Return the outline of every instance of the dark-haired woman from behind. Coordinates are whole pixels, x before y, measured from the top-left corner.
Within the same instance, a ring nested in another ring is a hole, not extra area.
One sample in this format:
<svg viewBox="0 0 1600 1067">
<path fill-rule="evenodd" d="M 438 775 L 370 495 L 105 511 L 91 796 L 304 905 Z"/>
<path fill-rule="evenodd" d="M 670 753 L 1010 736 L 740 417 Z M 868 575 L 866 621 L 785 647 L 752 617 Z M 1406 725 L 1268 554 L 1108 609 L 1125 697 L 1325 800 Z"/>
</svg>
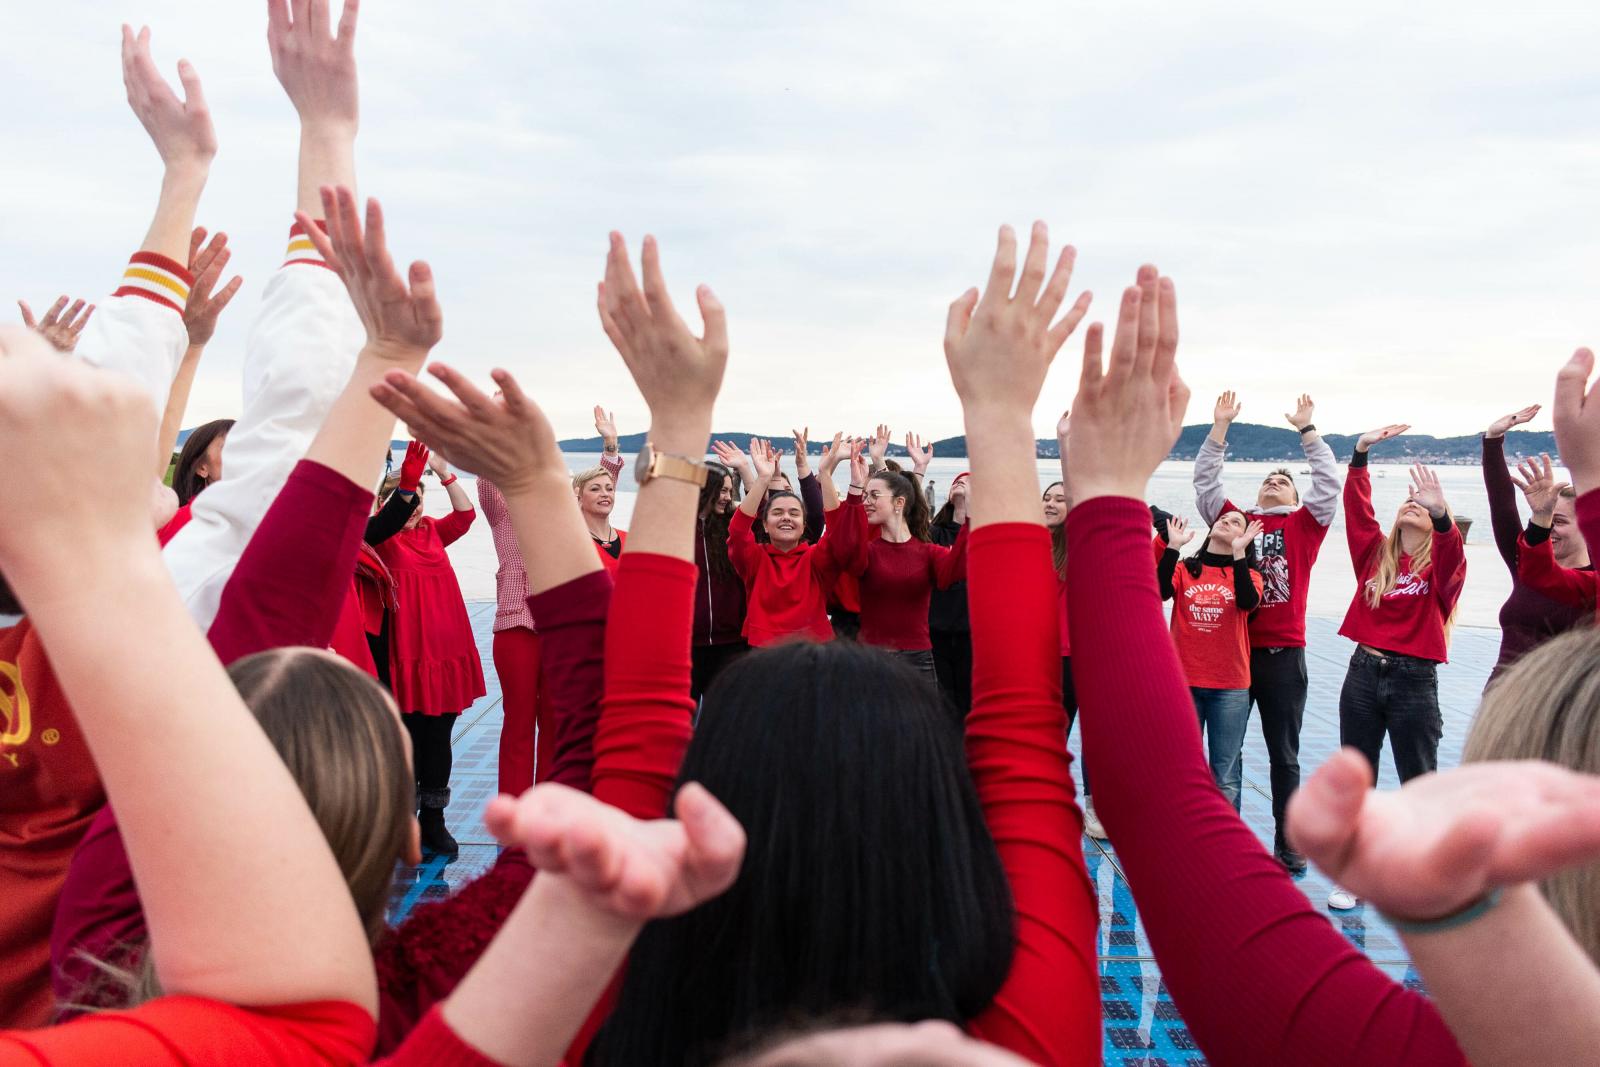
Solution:
<svg viewBox="0 0 1600 1067">
<path fill-rule="evenodd" d="M 745 613 L 745 587 L 728 554 L 729 524 L 734 508 L 734 473 L 719 465 L 709 465 L 709 475 L 700 493 L 695 547 L 698 572 L 693 630 L 691 695 L 698 701 L 720 671 L 750 648 L 743 636 Z"/>
<path fill-rule="evenodd" d="M 1047 536 L 1039 523 L 1027 422 L 1056 331 L 1044 329 L 1060 301 L 1004 298 L 994 313 L 1026 321 L 953 327 L 946 346 L 959 392 L 988 389 L 1015 398 L 969 424 L 975 478 L 985 487 L 972 515 L 970 600 L 974 642 L 974 706 L 963 737 L 951 728 L 938 694 L 907 664 L 859 644 L 798 642 L 753 652 L 724 672 L 708 691 L 691 738 L 687 640 L 693 605 L 692 494 L 659 479 L 640 489 L 632 549 L 622 561 L 607 634 L 607 701 L 596 738 L 595 795 L 640 816 L 660 817 L 679 783 L 700 781 L 746 826 L 749 841 L 740 876 L 728 893 L 681 916 L 649 923 L 630 955 L 617 1004 L 587 1054 L 589 1064 L 712 1063 L 730 1046 L 801 1019 L 852 1014 L 886 1020 L 943 1019 L 1039 1063 L 1090 1063 L 1100 1059 L 1099 987 L 1095 955 L 1096 902 L 1079 845 L 1081 822 L 1069 784 Z M 636 374 L 657 427 L 676 427 L 675 454 L 694 454 L 702 445 L 722 369 L 708 342 L 649 336 L 684 329 L 671 315 L 644 316 L 611 282 L 628 280 L 613 267 L 605 291 L 631 328 L 607 330 L 632 366 L 653 359 L 682 361 L 673 374 Z"/>
<path fill-rule="evenodd" d="M 1248 622 L 1260 602 L 1264 579 L 1252 565 L 1252 547 L 1263 526 L 1237 510 L 1223 511 L 1210 529 L 1203 550 L 1180 563 L 1178 552 L 1196 536 L 1183 519 L 1176 516 L 1168 521 L 1167 546 L 1157 566 L 1158 584 L 1163 600 L 1173 600 L 1171 634 L 1192 693 L 1215 783 L 1237 811 L 1240 807 L 1242 776 L 1242 747 L 1249 719 L 1250 664 Z"/>
<path fill-rule="evenodd" d="M 158 542 L 164 546 L 191 518 L 191 504 L 195 496 L 222 476 L 222 454 L 227 435 L 235 423 L 234 419 L 218 419 L 204 424 L 191 431 L 175 463 L 171 483 L 179 504 L 177 512 L 158 532 Z"/>
</svg>

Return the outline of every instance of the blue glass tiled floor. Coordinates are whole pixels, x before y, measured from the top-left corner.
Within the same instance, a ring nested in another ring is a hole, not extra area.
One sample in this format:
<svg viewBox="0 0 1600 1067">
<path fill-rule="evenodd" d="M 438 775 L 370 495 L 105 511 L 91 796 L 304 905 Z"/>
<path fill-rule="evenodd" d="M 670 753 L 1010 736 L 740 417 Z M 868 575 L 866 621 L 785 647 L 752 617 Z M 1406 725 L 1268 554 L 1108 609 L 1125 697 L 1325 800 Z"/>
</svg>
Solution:
<svg viewBox="0 0 1600 1067">
<path fill-rule="evenodd" d="M 1111 1067 L 1201 1067 L 1205 1062 L 1166 992 L 1129 889 L 1110 844 L 1084 839 L 1089 874 L 1098 888 L 1102 918 L 1099 949 L 1104 1012 L 1105 1060 Z M 460 859 L 447 865 L 437 859 L 401 871 L 391 900 L 390 921 L 399 922 L 417 903 L 445 897 L 492 865 L 497 849 L 481 823 L 482 808 L 495 793 L 498 734 L 501 719 L 500 694 L 490 655 L 493 602 L 474 602 L 468 606 L 484 663 L 489 692 L 462 715 L 454 735 L 453 797 L 447 821 L 462 847 Z M 1338 738 L 1338 697 L 1352 645 L 1338 635 L 1335 620 L 1311 619 L 1308 623 L 1310 692 L 1301 743 L 1301 765 L 1306 775 L 1336 750 Z M 1457 627 L 1452 640 L 1452 662 L 1438 673 L 1445 728 L 1439 755 L 1440 767 L 1456 766 L 1469 723 L 1498 649 L 1499 631 Z M 1399 981 L 1418 983 L 1397 935 L 1373 912 L 1365 907 L 1343 914 L 1327 913 L 1345 935 Z M 1267 756 L 1257 727 L 1253 725 L 1245 743 L 1243 817 L 1270 849 L 1273 832 Z M 1318 908 L 1323 908 L 1330 885 L 1314 870 L 1298 882 Z M 1392 789 L 1399 783 L 1386 753 L 1379 786 Z M 1076 753 L 1079 739 L 1075 730 L 1070 745 Z"/>
</svg>

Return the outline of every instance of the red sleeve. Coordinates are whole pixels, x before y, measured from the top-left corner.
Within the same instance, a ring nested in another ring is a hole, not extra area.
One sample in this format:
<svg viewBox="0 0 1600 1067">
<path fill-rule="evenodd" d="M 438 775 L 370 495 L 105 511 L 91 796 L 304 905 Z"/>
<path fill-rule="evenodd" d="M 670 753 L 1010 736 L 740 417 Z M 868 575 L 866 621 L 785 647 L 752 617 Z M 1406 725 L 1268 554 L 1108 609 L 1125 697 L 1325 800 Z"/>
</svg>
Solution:
<svg viewBox="0 0 1600 1067">
<path fill-rule="evenodd" d="M 685 748 L 689 742 L 694 702 L 689 698 L 691 633 L 697 568 L 689 561 L 659 555 L 628 552 L 621 557 L 605 640 L 605 701 L 594 742 L 593 795 L 642 820 L 664 817 Z"/>
<path fill-rule="evenodd" d="M 1012 969 L 993 1003 L 968 1027 L 971 1033 L 1035 1062 L 1049 1064 L 1099 1063 L 1102 1053 L 1100 986 L 1096 952 L 1097 896 L 1087 874 L 1082 849 L 1082 815 L 1075 802 L 1065 738 L 1067 723 L 1061 700 L 1057 593 L 1048 531 L 1034 523 L 985 526 L 970 537 L 968 590 L 973 646 L 973 705 L 965 726 L 968 764 L 1015 901 L 1017 943 Z"/>
<path fill-rule="evenodd" d="M 1579 571 L 1563 567 L 1555 562 L 1551 545 L 1548 539 L 1536 545 L 1530 544 L 1524 535 L 1519 538 L 1518 577 L 1531 588 L 1557 602 L 1580 607 L 1595 608 L 1597 598 L 1597 574 L 1593 571 Z"/>
<path fill-rule="evenodd" d="M 454 510 L 444 517 L 435 521 L 435 529 L 443 545 L 447 547 L 466 533 L 473 523 L 477 514 L 474 509 L 469 508 L 462 510 Z"/>
<path fill-rule="evenodd" d="M 1172 998 L 1208 1061 L 1239 1067 L 1262 1067 L 1361 1064 L 1365 1067 L 1464 1067 L 1465 1060 L 1430 1000 L 1390 979 L 1356 949 L 1292 881 L 1215 787 L 1195 729 L 1193 703 L 1171 641 L 1148 559 L 1139 547 L 1149 512 L 1136 499 L 1097 498 L 1078 505 L 1067 518 L 1070 611 L 1074 676 L 1097 809 L 1108 829 Z"/>
<path fill-rule="evenodd" d="M 1431 583 L 1442 620 L 1448 620 L 1454 611 L 1465 583 L 1466 563 L 1463 538 L 1460 529 L 1452 522 L 1450 530 L 1444 532 L 1434 531 L 1432 535 L 1431 558 Z"/>
<path fill-rule="evenodd" d="M 1166 541 L 1158 535 L 1152 537 L 1152 547 L 1155 563 L 1159 565 L 1168 548 Z"/>
<path fill-rule="evenodd" d="M 373 952 L 381 1001 L 376 1053 L 383 1055 L 397 1049 L 429 1011 L 448 997 L 496 935 L 535 874 L 520 849 L 504 852 L 495 866 L 446 900 L 424 904 L 414 909 L 402 925 L 386 933 Z"/>
<path fill-rule="evenodd" d="M 868 561 L 865 514 L 861 495 L 852 490 L 839 507 L 828 513 L 824 531 L 816 546 L 815 566 L 820 567 L 828 574 L 844 573 L 858 575 L 864 572 Z"/>
<path fill-rule="evenodd" d="M 348 592 L 373 494 L 342 475 L 314 461 L 302 460 L 297 464 L 248 543 L 222 593 L 219 609 L 207 636 L 224 665 L 259 651 L 290 646 L 328 647 Z"/>
<path fill-rule="evenodd" d="M 739 508 L 735 508 L 729 522 L 728 549 L 729 557 L 736 570 L 748 584 L 756 575 L 757 555 L 759 551 L 753 536 L 754 519 Z"/>
<path fill-rule="evenodd" d="M 500 1067 L 499 1061 L 487 1057 L 460 1038 L 444 1019 L 440 1008 L 435 1008 L 428 1013 L 421 1023 L 392 1054 L 375 1062 L 383 1067 Z"/>
<path fill-rule="evenodd" d="M 1592 546 L 1600 546 L 1600 490 L 1591 490 L 1578 497 L 1575 503 L 1575 515 L 1580 533 L 1584 536 L 1586 543 Z"/>
<path fill-rule="evenodd" d="M 610 572 L 602 568 L 527 599 L 530 611 L 537 621 L 541 646 L 542 680 L 549 693 L 555 741 L 552 771 L 546 779 L 589 792 L 594 758 L 594 738 L 604 692 L 604 660 L 606 623 L 612 599 L 613 584 Z"/>
<path fill-rule="evenodd" d="M 1358 584 L 1366 579 L 1371 569 L 1374 555 L 1384 543 L 1385 535 L 1375 516 L 1372 502 L 1370 474 L 1366 467 L 1353 465 L 1348 468 L 1344 491 L 1345 525 L 1350 555 Z"/>
<path fill-rule="evenodd" d="M 506 512 L 504 497 L 495 485 L 486 478 L 478 477 L 477 482 L 477 495 L 480 509 L 491 526 L 498 525 Z"/>
<path fill-rule="evenodd" d="M 933 579 L 938 589 L 946 589 L 953 584 L 965 580 L 967 575 L 968 532 L 969 524 L 963 523 L 960 528 L 954 545 L 948 549 L 941 546 L 930 544 L 928 549 L 933 561 Z"/>
<path fill-rule="evenodd" d="M 357 1005 L 339 1002 L 320 1002 L 248 1009 L 198 997 L 170 996 L 148 1002 L 130 1011 L 95 1014 L 48 1029 L 0 1033 L 0 1063 L 46 1067 L 115 1063 L 122 1067 L 185 1067 L 210 1064 L 332 1067 L 365 1063 L 373 1045 L 374 1027 L 371 1017 Z"/>
</svg>

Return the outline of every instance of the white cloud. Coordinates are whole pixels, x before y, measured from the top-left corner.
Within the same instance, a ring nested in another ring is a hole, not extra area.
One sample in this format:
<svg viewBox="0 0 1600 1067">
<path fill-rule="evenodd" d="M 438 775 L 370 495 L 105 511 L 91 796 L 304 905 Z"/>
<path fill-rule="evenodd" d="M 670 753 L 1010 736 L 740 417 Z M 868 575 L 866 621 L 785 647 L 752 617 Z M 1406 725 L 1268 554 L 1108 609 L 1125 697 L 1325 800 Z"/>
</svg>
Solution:
<svg viewBox="0 0 1600 1067">
<path fill-rule="evenodd" d="M 1471 4 L 1394 6 L 1363 2 L 1306 10 L 1250 3 L 1073 9 L 1039 0 L 988 9 L 950 3 L 630 2 L 536 7 L 500 0 L 456 8 L 392 0 L 367 3 L 360 32 L 362 189 L 386 200 L 397 255 L 431 261 L 446 299 L 447 337 L 439 356 L 478 374 L 503 364 L 526 376 L 563 433 L 586 432 L 589 407 L 602 400 L 635 427 L 645 414 L 595 321 L 592 301 L 609 229 L 660 235 L 673 290 L 690 312 L 694 283 L 709 281 L 730 307 L 735 352 L 717 422 L 722 429 L 861 428 L 882 419 L 940 437 L 962 429 L 939 349 L 947 301 L 984 277 L 996 225 L 1041 217 L 1080 248 L 1079 276 L 1104 316 L 1139 262 L 1153 259 L 1178 281 L 1194 422 L 1224 386 L 1244 391 L 1247 418 L 1275 422 L 1293 394 L 1310 389 L 1330 430 L 1404 418 L 1428 433 L 1472 432 L 1503 408 L 1547 397 L 1554 369 L 1575 344 L 1600 342 L 1591 271 L 1600 152 L 1589 135 L 1599 83 L 1591 67 L 1600 14 Z M 294 178 L 294 118 L 269 72 L 261 4 L 69 1 L 13 11 L 0 54 L 12 115 L 1 291 L 34 299 L 103 292 L 145 226 L 158 179 L 157 162 L 122 101 L 116 31 L 121 20 L 149 21 L 163 70 L 184 54 L 201 70 L 223 142 L 201 221 L 230 231 L 247 284 L 199 375 L 189 422 L 236 411 L 238 363 L 252 303 L 280 255 Z M 1070 341 L 1042 402 L 1041 432 L 1070 397 L 1079 349 Z"/>
</svg>

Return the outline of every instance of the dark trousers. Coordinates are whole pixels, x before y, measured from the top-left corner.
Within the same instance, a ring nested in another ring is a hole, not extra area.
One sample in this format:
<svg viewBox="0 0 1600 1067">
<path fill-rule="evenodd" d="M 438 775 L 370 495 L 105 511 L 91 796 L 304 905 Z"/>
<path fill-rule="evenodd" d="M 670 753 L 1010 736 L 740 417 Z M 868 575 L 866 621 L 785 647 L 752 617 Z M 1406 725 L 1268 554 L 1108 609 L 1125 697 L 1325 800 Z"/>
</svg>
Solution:
<svg viewBox="0 0 1600 1067">
<path fill-rule="evenodd" d="M 830 614 L 830 621 L 835 637 L 841 640 L 857 640 L 860 628 L 860 617 L 858 613 L 839 608 Z"/>
<path fill-rule="evenodd" d="M 742 639 L 731 643 L 694 645 L 691 650 L 692 663 L 691 674 L 691 697 L 698 702 L 718 674 L 730 664 L 749 651 L 749 644 Z"/>
<path fill-rule="evenodd" d="M 939 691 L 933 651 L 925 650 L 887 650 L 903 664 L 909 667 L 923 677 L 930 690 L 935 693 Z"/>
<path fill-rule="evenodd" d="M 415 776 L 422 807 L 444 807 L 448 804 L 449 788 L 452 765 L 451 734 L 460 714 L 428 715 L 418 712 L 407 712 L 402 717 L 412 741 Z"/>
<path fill-rule="evenodd" d="M 1442 718 L 1438 704 L 1436 663 L 1404 655 L 1377 656 L 1358 648 L 1352 656 L 1340 697 L 1340 743 L 1357 748 L 1367 759 L 1376 773 L 1386 732 L 1401 783 L 1436 769 L 1438 745 L 1442 735 Z"/>
<path fill-rule="evenodd" d="M 955 632 L 931 631 L 931 636 L 935 670 L 940 688 L 962 721 L 971 710 L 972 655 L 971 632 Z"/>
<path fill-rule="evenodd" d="M 389 611 L 384 611 L 381 631 L 377 634 L 367 633 L 366 636 L 370 651 L 373 657 L 378 679 L 385 689 L 392 691 L 391 676 Z"/>
<path fill-rule="evenodd" d="M 1067 729 L 1063 741 L 1064 745 L 1069 737 L 1077 716 L 1078 708 L 1070 657 L 1062 657 L 1062 702 L 1067 714 Z M 1091 792 L 1086 759 L 1079 761 L 1083 785 L 1083 797 L 1088 798 Z M 1083 737 L 1080 731 L 1080 742 Z"/>
<path fill-rule="evenodd" d="M 1277 844 L 1282 849 L 1286 844 L 1285 830 L 1287 806 L 1301 779 L 1298 754 L 1308 687 L 1305 648 L 1252 648 L 1250 698 L 1259 711 L 1263 737 L 1269 756 L 1272 800 Z"/>
</svg>

